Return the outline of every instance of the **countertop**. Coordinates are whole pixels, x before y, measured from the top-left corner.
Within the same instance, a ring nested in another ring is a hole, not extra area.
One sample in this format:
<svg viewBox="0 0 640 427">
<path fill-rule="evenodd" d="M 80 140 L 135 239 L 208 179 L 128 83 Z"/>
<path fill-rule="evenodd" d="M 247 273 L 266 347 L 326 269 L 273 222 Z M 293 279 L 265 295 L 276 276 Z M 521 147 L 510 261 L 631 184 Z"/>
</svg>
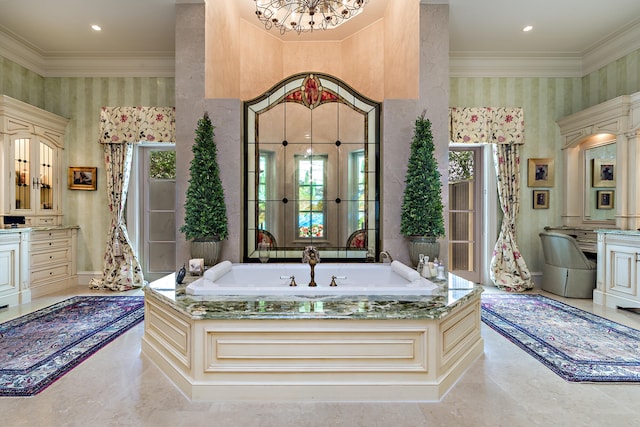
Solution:
<svg viewBox="0 0 640 427">
<path fill-rule="evenodd" d="M 14 228 L 0 228 L 0 233 L 13 233 L 19 232 L 42 231 L 56 230 L 67 229 L 79 229 L 79 225 L 57 225 L 53 226 L 21 226 Z"/>
<path fill-rule="evenodd" d="M 630 230 L 610 229 L 596 229 L 598 230 L 594 230 L 598 233 L 604 234 L 608 234 L 625 235 L 636 236 L 640 235 L 640 231 L 638 230 Z"/>
<path fill-rule="evenodd" d="M 250 296 L 194 296 L 185 294 L 185 286 L 197 277 L 187 276 L 186 283 L 175 285 L 175 274 L 171 274 L 149 284 L 144 289 L 146 296 L 158 299 L 194 319 L 315 319 L 319 318 L 332 319 L 439 319 L 444 317 L 455 308 L 480 295 L 483 291 L 481 286 L 450 274 L 447 281 L 443 281 L 433 295 L 424 296 L 364 295 L 360 296 L 344 295 L 305 296 L 303 286 L 299 295 L 275 296 L 254 295 Z"/>
</svg>

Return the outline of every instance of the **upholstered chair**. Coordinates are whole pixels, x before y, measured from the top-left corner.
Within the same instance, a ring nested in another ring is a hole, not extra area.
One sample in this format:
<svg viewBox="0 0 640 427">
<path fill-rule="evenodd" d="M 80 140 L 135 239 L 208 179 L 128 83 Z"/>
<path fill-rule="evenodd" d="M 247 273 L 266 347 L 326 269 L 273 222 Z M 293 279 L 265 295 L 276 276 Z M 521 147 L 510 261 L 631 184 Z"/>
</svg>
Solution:
<svg viewBox="0 0 640 427">
<path fill-rule="evenodd" d="M 596 263 L 586 257 L 578 245 L 577 241 L 571 236 L 566 234 L 550 232 L 543 232 L 539 234 L 541 240 L 545 262 L 543 269 L 542 289 L 557 295 L 572 298 L 592 298 L 596 282 Z"/>
</svg>

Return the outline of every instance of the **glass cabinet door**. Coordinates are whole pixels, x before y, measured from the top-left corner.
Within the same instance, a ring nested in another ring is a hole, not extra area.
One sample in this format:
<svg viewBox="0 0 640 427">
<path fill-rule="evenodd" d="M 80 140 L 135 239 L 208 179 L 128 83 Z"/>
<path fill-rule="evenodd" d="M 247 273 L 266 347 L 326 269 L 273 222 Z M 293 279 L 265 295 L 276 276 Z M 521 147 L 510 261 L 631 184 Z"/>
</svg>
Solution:
<svg viewBox="0 0 640 427">
<path fill-rule="evenodd" d="M 31 199 L 31 140 L 28 138 L 19 138 L 14 141 L 15 152 L 14 153 L 15 185 L 15 209 L 28 210 L 32 208 Z"/>
<path fill-rule="evenodd" d="M 57 190 L 55 186 L 55 172 L 56 150 L 47 144 L 31 138 L 15 138 L 14 143 L 15 196 L 15 209 L 20 210 L 46 213 L 52 211 L 55 207 L 54 195 Z"/>
<path fill-rule="evenodd" d="M 39 145 L 39 175 L 36 179 L 36 184 L 35 186 L 39 196 L 39 207 L 41 210 L 48 211 L 52 210 L 54 205 L 54 193 L 55 187 L 53 186 L 54 180 L 54 159 L 55 150 L 46 144 L 41 142 Z"/>
</svg>

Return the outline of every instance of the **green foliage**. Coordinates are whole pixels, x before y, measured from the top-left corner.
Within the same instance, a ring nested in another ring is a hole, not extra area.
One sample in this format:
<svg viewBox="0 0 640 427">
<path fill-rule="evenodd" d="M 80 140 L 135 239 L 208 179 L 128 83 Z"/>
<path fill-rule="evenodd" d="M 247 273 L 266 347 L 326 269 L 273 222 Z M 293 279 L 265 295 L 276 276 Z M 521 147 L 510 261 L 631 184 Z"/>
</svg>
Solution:
<svg viewBox="0 0 640 427">
<path fill-rule="evenodd" d="M 471 180 L 474 174 L 474 159 L 473 152 L 469 151 L 449 151 L 449 183 L 454 183 Z"/>
<path fill-rule="evenodd" d="M 443 206 L 441 196 L 442 184 L 437 162 L 434 156 L 434 146 L 431 128 L 431 122 L 423 116 L 416 119 L 413 138 L 405 182 L 404 198 L 401 210 L 401 233 L 406 236 L 429 236 L 440 237 L 445 235 L 443 212 Z"/>
<path fill-rule="evenodd" d="M 149 174 L 152 179 L 176 179 L 176 154 L 174 150 L 166 150 L 164 151 L 152 151 L 150 154 L 150 170 Z"/>
<path fill-rule="evenodd" d="M 180 229 L 188 239 L 206 240 L 215 239 L 224 240 L 228 235 L 228 225 L 223 187 L 220 178 L 219 166 L 217 160 L 217 149 L 214 137 L 214 128 L 206 111 L 203 118 L 198 121 L 195 140 L 192 150 L 194 155 L 190 168 L 190 174 L 189 185 L 186 196 L 185 213 L 185 223 Z"/>
</svg>

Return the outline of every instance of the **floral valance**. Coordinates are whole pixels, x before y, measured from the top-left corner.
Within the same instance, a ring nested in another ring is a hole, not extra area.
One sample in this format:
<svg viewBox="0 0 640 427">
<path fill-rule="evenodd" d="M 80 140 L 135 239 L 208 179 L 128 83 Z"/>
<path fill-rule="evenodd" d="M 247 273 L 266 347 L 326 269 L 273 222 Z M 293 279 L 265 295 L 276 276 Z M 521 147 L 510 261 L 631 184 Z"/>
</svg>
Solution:
<svg viewBox="0 0 640 427">
<path fill-rule="evenodd" d="M 524 144 L 524 120 L 522 108 L 518 107 L 455 107 L 449 109 L 450 119 L 449 123 L 450 141 L 458 143 L 473 143 L 486 142 L 498 144 Z"/>
<path fill-rule="evenodd" d="M 142 141 L 159 142 L 175 142 L 175 107 L 103 107 L 100 116 L 100 134 L 99 142 L 104 144 L 135 143 Z"/>
</svg>

